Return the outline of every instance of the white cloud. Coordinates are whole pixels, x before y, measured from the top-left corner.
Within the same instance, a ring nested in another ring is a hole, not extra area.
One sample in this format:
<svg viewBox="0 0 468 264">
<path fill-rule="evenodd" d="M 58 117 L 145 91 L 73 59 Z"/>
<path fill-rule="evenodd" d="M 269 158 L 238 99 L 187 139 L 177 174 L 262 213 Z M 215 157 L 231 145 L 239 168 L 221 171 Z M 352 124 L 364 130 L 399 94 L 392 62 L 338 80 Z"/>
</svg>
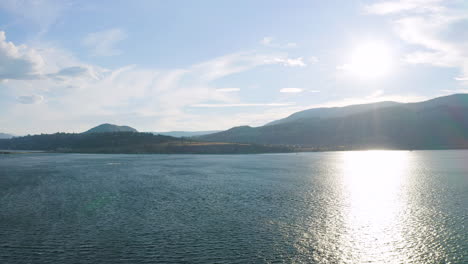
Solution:
<svg viewBox="0 0 468 264">
<path fill-rule="evenodd" d="M 215 90 L 218 92 L 236 92 L 240 91 L 240 88 L 219 88 Z"/>
<path fill-rule="evenodd" d="M 297 43 L 293 42 L 289 42 L 285 44 L 280 44 L 275 42 L 273 37 L 269 36 L 265 36 L 267 37 L 262 38 L 260 42 L 262 45 L 268 47 L 273 48 L 284 49 L 291 48 L 295 48 L 298 46 Z"/>
<path fill-rule="evenodd" d="M 366 98 L 370 99 L 382 97 L 383 93 L 384 95 L 384 90 L 380 90 L 382 89 L 374 91 L 371 95 L 367 96 Z"/>
<path fill-rule="evenodd" d="M 199 77 L 206 81 L 209 81 L 221 78 L 225 76 L 240 72 L 259 66 L 269 64 L 266 62 L 270 56 L 266 55 L 259 54 L 252 52 L 241 52 L 223 56 L 201 63 L 195 65 L 191 67 L 190 71 L 197 72 L 199 73 L 198 77 Z"/>
<path fill-rule="evenodd" d="M 304 62 L 302 57 L 298 57 L 300 58 L 292 59 L 288 59 L 282 63 L 284 64 L 282 65 L 293 67 L 304 67 L 307 65 Z"/>
<path fill-rule="evenodd" d="M 303 89 L 299 88 L 284 88 L 280 89 L 280 92 L 283 93 L 298 93 L 303 92 Z"/>
<path fill-rule="evenodd" d="M 306 65 L 302 57 L 299 57 L 295 59 L 291 58 L 275 58 L 267 60 L 268 63 L 275 64 L 280 64 L 284 66 L 291 67 L 305 67 Z"/>
<path fill-rule="evenodd" d="M 260 66 L 265 65 L 278 64 L 290 67 L 302 67 L 306 66 L 302 57 L 296 58 L 297 59 L 288 58 L 286 54 L 275 53 L 267 54 L 252 52 L 240 52 L 223 56 L 201 63 L 194 65 L 190 69 L 197 77 L 206 81 L 210 81 L 221 78 L 225 76 L 248 70 Z"/>
<path fill-rule="evenodd" d="M 111 56 L 118 55 L 122 53 L 122 51 L 116 48 L 117 43 L 123 40 L 127 37 L 126 33 L 121 29 L 117 28 L 107 30 L 91 33 L 90 33 L 83 39 L 82 44 L 91 49 L 91 54 L 94 56 Z"/>
<path fill-rule="evenodd" d="M 8 104 L 8 108 L 0 112 L 0 126 L 7 126 L 16 134 L 51 132 L 80 132 L 92 125 L 102 122 L 111 122 L 131 125 L 143 131 L 179 129 L 183 127 L 187 129 L 198 129 L 212 125 L 207 121 L 206 114 L 197 113 L 207 107 L 265 107 L 267 112 L 274 107 L 278 109 L 292 105 L 292 103 L 263 102 L 259 103 L 243 103 L 235 92 L 240 88 L 217 87 L 215 81 L 224 77 L 250 70 L 256 67 L 272 65 L 288 60 L 287 54 L 248 52 L 241 52 L 218 57 L 204 62 L 178 69 L 147 69 L 131 65 L 115 69 L 107 69 L 83 63 L 71 54 L 59 49 L 52 49 L 49 44 L 47 48 L 37 48 L 38 54 L 46 61 L 38 78 L 33 80 L 10 80 L 2 84 L 9 97 L 13 97 L 24 104 Z M 223 124 L 236 124 L 241 121 L 264 120 L 258 115 L 249 119 L 246 115 L 235 119 L 227 118 Z M 219 116 L 226 118 L 225 114 L 215 112 L 212 120 L 220 120 Z M 35 94 L 47 94 L 47 98 L 33 97 L 26 97 Z"/>
<path fill-rule="evenodd" d="M 310 56 L 308 61 L 310 62 L 308 63 L 314 64 L 319 62 L 319 59 L 316 57 L 314 56 Z"/>
<path fill-rule="evenodd" d="M 193 107 L 206 108 L 214 108 L 233 107 L 269 107 L 290 106 L 296 104 L 294 103 L 235 103 L 233 104 L 195 104 L 191 106 Z"/>
<path fill-rule="evenodd" d="M 0 31 L 0 80 L 23 80 L 28 81 L 32 80 L 43 81 L 46 79 L 53 79 L 59 81 L 66 82 L 71 79 L 84 78 L 99 79 L 101 74 L 107 70 L 95 66 L 85 65 L 66 52 L 52 47 L 44 48 L 34 48 L 24 45 L 17 45 L 7 41 L 5 32 Z"/>
<path fill-rule="evenodd" d="M 19 80 L 24 79 L 34 79 L 38 78 L 41 73 L 42 68 L 44 64 L 44 61 L 40 54 L 35 50 L 23 45 L 18 46 L 11 42 L 7 42 L 5 32 L 0 31 L 0 79 L 15 79 Z"/>
<path fill-rule="evenodd" d="M 271 44 L 273 40 L 273 38 L 271 37 L 265 37 L 261 40 L 261 44 L 267 46 Z"/>
<path fill-rule="evenodd" d="M 462 76 L 468 76 L 468 38 L 464 37 L 468 35 L 468 7 L 460 1 L 424 0 L 409 0 L 405 1 L 386 1 L 368 6 L 367 10 L 372 13 L 384 15 L 393 15 L 392 20 L 396 33 L 401 39 L 417 48 L 415 51 L 408 53 L 405 57 L 406 62 L 413 64 L 427 64 L 439 67 L 450 67 L 460 69 Z M 464 81 L 464 78 L 459 78 L 455 77 L 455 80 Z"/>
<path fill-rule="evenodd" d="M 22 23 L 26 22 L 30 25 L 39 27 L 40 31 L 39 33 L 45 33 L 51 25 L 53 25 L 61 17 L 65 10 L 71 6 L 72 2 L 68 0 L 2 0 L 0 3 L 0 8 L 20 18 L 17 21 L 17 23 Z"/>
<path fill-rule="evenodd" d="M 368 12 L 382 15 L 402 12 L 403 11 L 414 11 L 419 13 L 423 12 L 432 11 L 438 11 L 442 8 L 437 4 L 444 0 L 400 0 L 398 1 L 384 1 L 367 6 L 366 9 Z"/>
<path fill-rule="evenodd" d="M 26 96 L 19 96 L 17 97 L 17 101 L 22 104 L 37 104 L 43 101 L 43 96 L 37 95 L 28 95 Z"/>
<path fill-rule="evenodd" d="M 279 92 L 284 93 L 299 93 L 303 92 L 318 93 L 321 91 L 317 90 L 307 90 L 300 88 L 283 88 L 279 90 L 281 91 Z"/>
</svg>

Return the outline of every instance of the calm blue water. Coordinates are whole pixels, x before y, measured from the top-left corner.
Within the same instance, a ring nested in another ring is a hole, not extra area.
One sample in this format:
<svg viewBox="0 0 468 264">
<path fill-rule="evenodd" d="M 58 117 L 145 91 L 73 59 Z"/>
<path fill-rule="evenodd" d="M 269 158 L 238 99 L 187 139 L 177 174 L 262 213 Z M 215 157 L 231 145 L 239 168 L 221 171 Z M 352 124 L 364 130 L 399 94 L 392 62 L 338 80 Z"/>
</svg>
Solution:
<svg viewBox="0 0 468 264">
<path fill-rule="evenodd" d="M 468 151 L 373 151 L 256 155 L 95 155 L 73 154 L 30 154 L 0 155 L 0 263 L 468 263 Z"/>
</svg>

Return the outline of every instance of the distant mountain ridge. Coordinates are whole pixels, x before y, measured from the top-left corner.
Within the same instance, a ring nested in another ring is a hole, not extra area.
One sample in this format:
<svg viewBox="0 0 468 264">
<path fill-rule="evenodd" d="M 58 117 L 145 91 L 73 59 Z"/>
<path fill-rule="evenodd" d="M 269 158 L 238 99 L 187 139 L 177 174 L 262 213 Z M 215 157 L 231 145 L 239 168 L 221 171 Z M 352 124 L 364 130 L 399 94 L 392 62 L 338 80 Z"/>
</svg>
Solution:
<svg viewBox="0 0 468 264">
<path fill-rule="evenodd" d="M 0 133 L 0 139 L 8 139 L 13 137 L 13 135 L 4 133 Z"/>
<path fill-rule="evenodd" d="M 199 140 L 245 143 L 297 145 L 319 149 L 351 149 L 380 148 L 415 149 L 468 148 L 468 94 L 456 94 L 416 103 L 399 103 L 387 102 L 327 109 L 311 109 L 296 113 L 285 119 L 279 120 L 260 127 L 251 127 L 247 126 L 235 127 L 225 131 L 198 137 Z"/>
<path fill-rule="evenodd" d="M 319 108 L 302 111 L 260 127 L 242 126 L 219 132 L 205 135 L 179 138 L 149 133 L 140 133 L 135 129 L 128 126 L 119 126 L 111 124 L 103 124 L 79 134 L 56 133 L 0 139 L 0 149 L 9 150 L 39 150 L 59 152 L 106 153 L 202 153 L 206 154 L 251 153 L 263 153 L 301 151 L 369 149 L 468 149 L 468 94 L 455 94 L 415 103 L 406 103 L 386 102 L 330 108 Z M 191 132 L 176 131 L 172 133 L 204 133 L 202 132 Z"/>
<path fill-rule="evenodd" d="M 105 123 L 92 128 L 82 133 L 100 133 L 119 132 L 138 132 L 137 130 L 131 127 L 127 126 L 120 126 L 112 124 Z"/>
<path fill-rule="evenodd" d="M 161 135 L 177 137 L 190 137 L 199 136 L 221 132 L 221 130 L 215 130 L 211 131 L 178 131 L 160 132 L 151 132 L 156 135 Z"/>
<path fill-rule="evenodd" d="M 367 104 L 349 105 L 350 106 L 338 107 L 315 108 L 302 111 L 294 113 L 288 117 L 271 122 L 265 125 L 274 125 L 288 123 L 296 121 L 303 119 L 314 118 L 324 118 L 343 117 L 368 111 L 387 107 L 394 106 L 401 104 L 401 103 L 389 101 L 382 101 L 384 102 L 379 102 Z"/>
<path fill-rule="evenodd" d="M 169 136 L 150 133 L 140 133 L 136 129 L 126 126 L 119 126 L 111 124 L 103 124 L 82 133 L 62 133 L 31 135 L 6 139 L 0 139 L 0 154 L 21 153 L 17 150 L 23 150 L 26 154 L 30 151 L 40 151 L 66 153 L 98 153 L 169 154 L 233 154 L 266 153 L 293 152 L 293 148 L 282 146 L 271 146 L 256 144 L 245 144 L 218 142 L 202 142 L 189 138 L 180 138 Z"/>
</svg>

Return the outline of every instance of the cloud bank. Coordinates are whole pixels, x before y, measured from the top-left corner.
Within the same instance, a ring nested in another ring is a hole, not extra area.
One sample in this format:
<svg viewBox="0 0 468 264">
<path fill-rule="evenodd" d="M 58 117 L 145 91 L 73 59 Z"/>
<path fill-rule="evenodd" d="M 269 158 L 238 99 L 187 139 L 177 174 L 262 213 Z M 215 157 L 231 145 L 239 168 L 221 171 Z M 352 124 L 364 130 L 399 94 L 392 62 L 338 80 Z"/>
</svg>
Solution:
<svg viewBox="0 0 468 264">
<path fill-rule="evenodd" d="M 39 78 L 44 62 L 44 61 L 40 54 L 35 50 L 23 45 L 18 46 L 10 42 L 6 42 L 6 36 L 4 31 L 0 31 L 0 80 L 5 79 L 27 80 Z"/>
<path fill-rule="evenodd" d="M 34 133 L 64 131 L 77 132 L 87 130 L 91 124 L 106 122 L 123 123 L 137 127 L 142 131 L 179 129 L 185 127 L 195 130 L 267 121 L 259 116 L 250 113 L 238 114 L 235 120 L 231 118 L 221 121 L 223 114 L 200 112 L 205 108 L 234 107 L 264 107 L 266 112 L 271 108 L 291 107 L 294 103 L 274 102 L 242 102 L 237 93 L 241 88 L 217 87 L 217 81 L 225 77 L 263 67 L 274 65 L 289 67 L 304 65 L 302 58 L 289 58 L 287 54 L 274 52 L 266 53 L 251 51 L 228 54 L 181 68 L 171 69 L 160 69 L 146 68 L 130 65 L 114 69 L 108 69 L 84 63 L 66 51 L 52 48 L 35 49 L 6 42 L 4 32 L 1 37 L 1 54 L 7 59 L 0 60 L 1 68 L 16 64 L 22 67 L 8 67 L 12 70 L 2 72 L 2 76 L 10 81 L 0 84 L 10 93 L 9 97 L 16 99 L 0 119 L 0 126 L 8 126 L 10 131 L 17 133 Z M 207 125 L 207 115 L 210 121 L 211 127 Z M 212 123 L 211 120 L 218 120 L 219 124 Z M 17 122 L 17 120 L 28 120 L 28 122 Z"/>
<path fill-rule="evenodd" d="M 441 67 L 450 67 L 460 69 L 460 75 L 454 77 L 455 80 L 465 82 L 468 77 L 468 34 L 468 7 L 463 5 L 463 1 L 437 0 L 402 0 L 398 1 L 385 1 L 367 6 L 366 10 L 371 13 L 379 15 L 387 15 L 391 17 L 393 26 L 395 31 L 400 38 L 407 43 L 416 46 L 417 50 L 411 52 L 406 55 L 405 61 L 412 64 L 426 64 Z"/>
</svg>

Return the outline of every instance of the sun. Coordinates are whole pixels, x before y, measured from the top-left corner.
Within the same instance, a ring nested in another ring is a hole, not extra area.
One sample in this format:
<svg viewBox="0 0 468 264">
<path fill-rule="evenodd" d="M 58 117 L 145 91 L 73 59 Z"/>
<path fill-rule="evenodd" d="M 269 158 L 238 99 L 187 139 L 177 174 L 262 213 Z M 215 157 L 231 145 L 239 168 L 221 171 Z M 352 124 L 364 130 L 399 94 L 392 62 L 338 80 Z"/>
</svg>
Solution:
<svg viewBox="0 0 468 264">
<path fill-rule="evenodd" d="M 349 55 L 348 62 L 342 68 L 354 76 L 363 79 L 372 79 L 384 77 L 392 71 L 394 62 L 392 51 L 389 45 L 382 42 L 370 41 L 356 45 Z"/>
</svg>

